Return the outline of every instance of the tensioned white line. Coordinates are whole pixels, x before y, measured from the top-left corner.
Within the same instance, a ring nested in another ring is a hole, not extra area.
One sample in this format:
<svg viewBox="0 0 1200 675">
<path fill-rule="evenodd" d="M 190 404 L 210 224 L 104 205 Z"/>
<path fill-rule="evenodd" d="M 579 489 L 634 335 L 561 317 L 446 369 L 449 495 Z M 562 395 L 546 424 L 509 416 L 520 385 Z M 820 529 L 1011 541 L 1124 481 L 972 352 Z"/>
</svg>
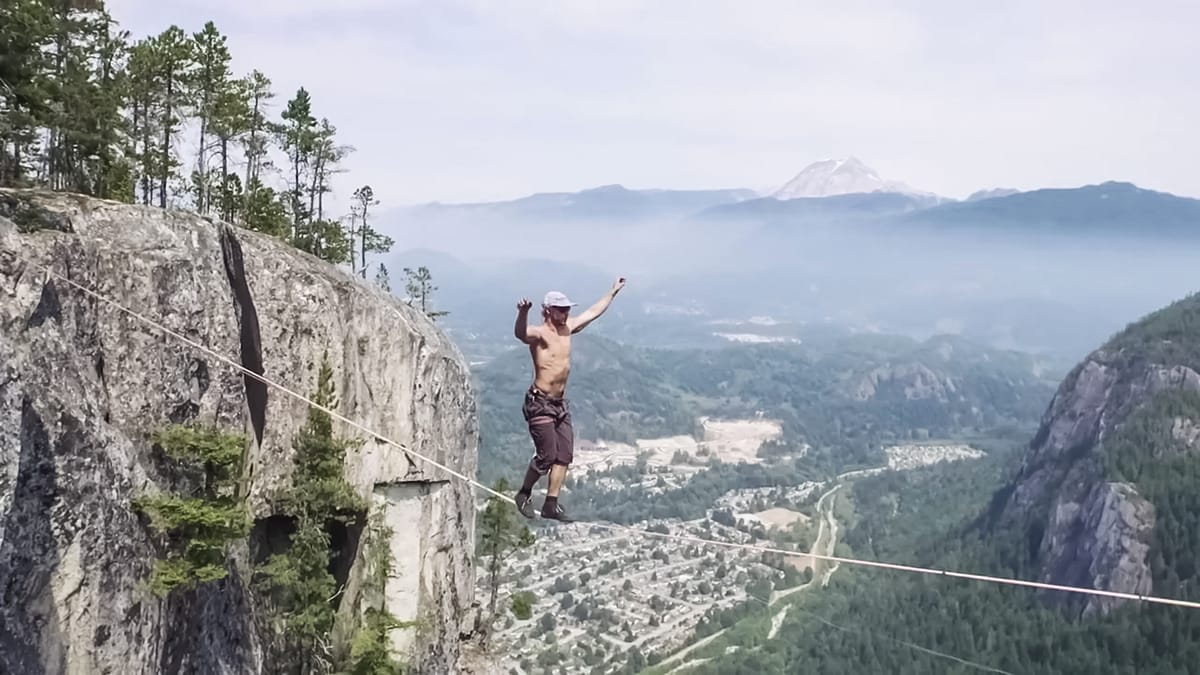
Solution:
<svg viewBox="0 0 1200 675">
<path fill-rule="evenodd" d="M 638 529 L 630 526 L 580 520 L 579 525 L 615 530 L 623 530 L 642 535 L 739 549 L 781 554 L 793 557 L 805 557 L 847 564 L 1019 586 L 1108 597 L 1200 609 L 1200 603 L 1154 596 L 1069 586 L 912 566 L 801 552 L 756 545 L 717 541 L 693 536 L 661 533 Z M 64 282 L 86 294 L 174 337 L 253 378 L 265 384 L 276 388 L 370 435 L 421 459 L 474 486 L 508 503 L 516 505 L 514 499 L 382 435 L 259 374 L 199 343 L 70 279 L 58 274 L 51 269 L 18 253 L 17 255 L 49 275 Z"/>
</svg>

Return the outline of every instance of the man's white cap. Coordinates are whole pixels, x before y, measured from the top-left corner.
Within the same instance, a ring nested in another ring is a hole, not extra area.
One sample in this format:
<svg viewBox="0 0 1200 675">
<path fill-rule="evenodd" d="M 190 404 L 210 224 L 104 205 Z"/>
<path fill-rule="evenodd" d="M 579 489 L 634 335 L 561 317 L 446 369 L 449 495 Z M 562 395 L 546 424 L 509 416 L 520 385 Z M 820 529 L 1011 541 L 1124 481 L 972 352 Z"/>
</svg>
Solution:
<svg viewBox="0 0 1200 675">
<path fill-rule="evenodd" d="M 543 306 L 548 307 L 574 307 L 577 303 L 570 301 L 566 295 L 558 291 L 550 291 L 545 296 L 543 302 Z"/>
</svg>

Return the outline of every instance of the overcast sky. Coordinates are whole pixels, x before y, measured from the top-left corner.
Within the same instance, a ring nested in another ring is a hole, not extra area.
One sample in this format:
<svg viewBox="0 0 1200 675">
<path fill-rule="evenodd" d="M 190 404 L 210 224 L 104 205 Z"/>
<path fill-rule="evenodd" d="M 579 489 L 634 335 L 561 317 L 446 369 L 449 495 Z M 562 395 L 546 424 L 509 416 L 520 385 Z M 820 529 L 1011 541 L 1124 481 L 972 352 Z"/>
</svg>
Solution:
<svg viewBox="0 0 1200 675">
<path fill-rule="evenodd" d="M 1200 2 L 1041 2 L 730 0 L 204 0 L 107 0 L 116 19 L 137 38 L 175 23 L 192 33 L 210 19 L 228 36 L 238 74 L 257 68 L 274 80 L 280 108 L 301 84 L 312 93 L 316 110 L 340 129 L 340 141 L 357 147 L 337 185 L 343 195 L 368 182 L 386 206 L 433 201 L 454 202 L 513 198 L 540 191 L 570 191 L 616 182 L 632 188 L 777 188 L 811 161 L 855 155 L 887 178 L 956 198 L 985 187 L 1073 186 L 1113 179 L 1199 197 L 1200 45 Z"/>
</svg>

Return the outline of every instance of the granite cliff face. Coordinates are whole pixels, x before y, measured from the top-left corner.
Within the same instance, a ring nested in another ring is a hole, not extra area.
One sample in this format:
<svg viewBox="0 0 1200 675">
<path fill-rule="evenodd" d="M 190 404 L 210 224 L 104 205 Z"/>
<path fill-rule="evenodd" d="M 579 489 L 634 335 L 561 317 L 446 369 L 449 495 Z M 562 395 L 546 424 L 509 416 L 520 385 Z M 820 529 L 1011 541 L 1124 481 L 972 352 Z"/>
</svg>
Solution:
<svg viewBox="0 0 1200 675">
<path fill-rule="evenodd" d="M 1067 375 L 1048 408 L 1015 479 L 999 496 L 992 514 L 995 524 L 1017 527 L 1024 539 L 1026 560 L 1038 571 L 1039 581 L 1131 593 L 1150 594 L 1165 592 L 1155 584 L 1153 553 L 1172 547 L 1171 534 L 1159 528 L 1162 504 L 1169 503 L 1167 481 L 1148 478 L 1156 471 L 1169 473 L 1168 463 L 1196 454 L 1200 416 L 1192 398 L 1200 389 L 1200 295 L 1191 296 L 1135 323 L 1088 356 Z M 1122 600 L 1078 596 L 1062 599 L 1079 614 L 1108 613 Z"/>
<path fill-rule="evenodd" d="M 248 436 L 246 480 L 248 503 L 259 526 L 273 518 L 271 494 L 290 477 L 293 436 L 304 420 L 308 406 L 44 274 L 24 261 L 29 258 L 140 313 L 301 394 L 312 395 L 323 352 L 332 363 L 340 413 L 466 475 L 474 475 L 477 461 L 477 418 L 467 367 L 459 352 L 427 318 L 386 294 L 276 240 L 189 214 L 54 194 L 0 191 L 0 671 L 18 673 L 268 673 L 261 620 L 247 582 L 255 535 L 236 553 L 228 578 L 160 600 L 144 587 L 155 553 L 148 533 L 131 508 L 131 497 L 154 486 L 148 434 L 172 422 L 214 424 Z M 346 456 L 346 479 L 383 511 L 391 529 L 392 570 L 383 592 L 389 609 L 401 620 L 417 620 L 420 628 L 393 631 L 392 644 L 418 672 L 453 672 L 459 669 L 461 636 L 472 629 L 474 512 L 471 489 L 423 461 L 335 421 L 336 434 L 363 442 Z M 367 562 L 352 540 L 341 545 L 349 563 L 340 615 L 354 614 Z"/>
</svg>

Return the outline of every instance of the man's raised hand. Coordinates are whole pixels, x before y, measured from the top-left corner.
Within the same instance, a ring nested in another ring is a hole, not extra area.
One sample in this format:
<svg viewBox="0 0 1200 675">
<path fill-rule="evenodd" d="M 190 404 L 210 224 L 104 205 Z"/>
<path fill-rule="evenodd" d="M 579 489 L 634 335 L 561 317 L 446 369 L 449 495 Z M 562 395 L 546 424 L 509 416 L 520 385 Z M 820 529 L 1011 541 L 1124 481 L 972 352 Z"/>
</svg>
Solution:
<svg viewBox="0 0 1200 675">
<path fill-rule="evenodd" d="M 517 304 L 517 308 L 519 312 L 526 312 L 532 307 L 532 302 L 526 298 L 522 298 Z"/>
<path fill-rule="evenodd" d="M 623 287 L 625 284 L 625 277 L 619 277 L 614 283 L 611 293 L 615 296 Z"/>
</svg>

